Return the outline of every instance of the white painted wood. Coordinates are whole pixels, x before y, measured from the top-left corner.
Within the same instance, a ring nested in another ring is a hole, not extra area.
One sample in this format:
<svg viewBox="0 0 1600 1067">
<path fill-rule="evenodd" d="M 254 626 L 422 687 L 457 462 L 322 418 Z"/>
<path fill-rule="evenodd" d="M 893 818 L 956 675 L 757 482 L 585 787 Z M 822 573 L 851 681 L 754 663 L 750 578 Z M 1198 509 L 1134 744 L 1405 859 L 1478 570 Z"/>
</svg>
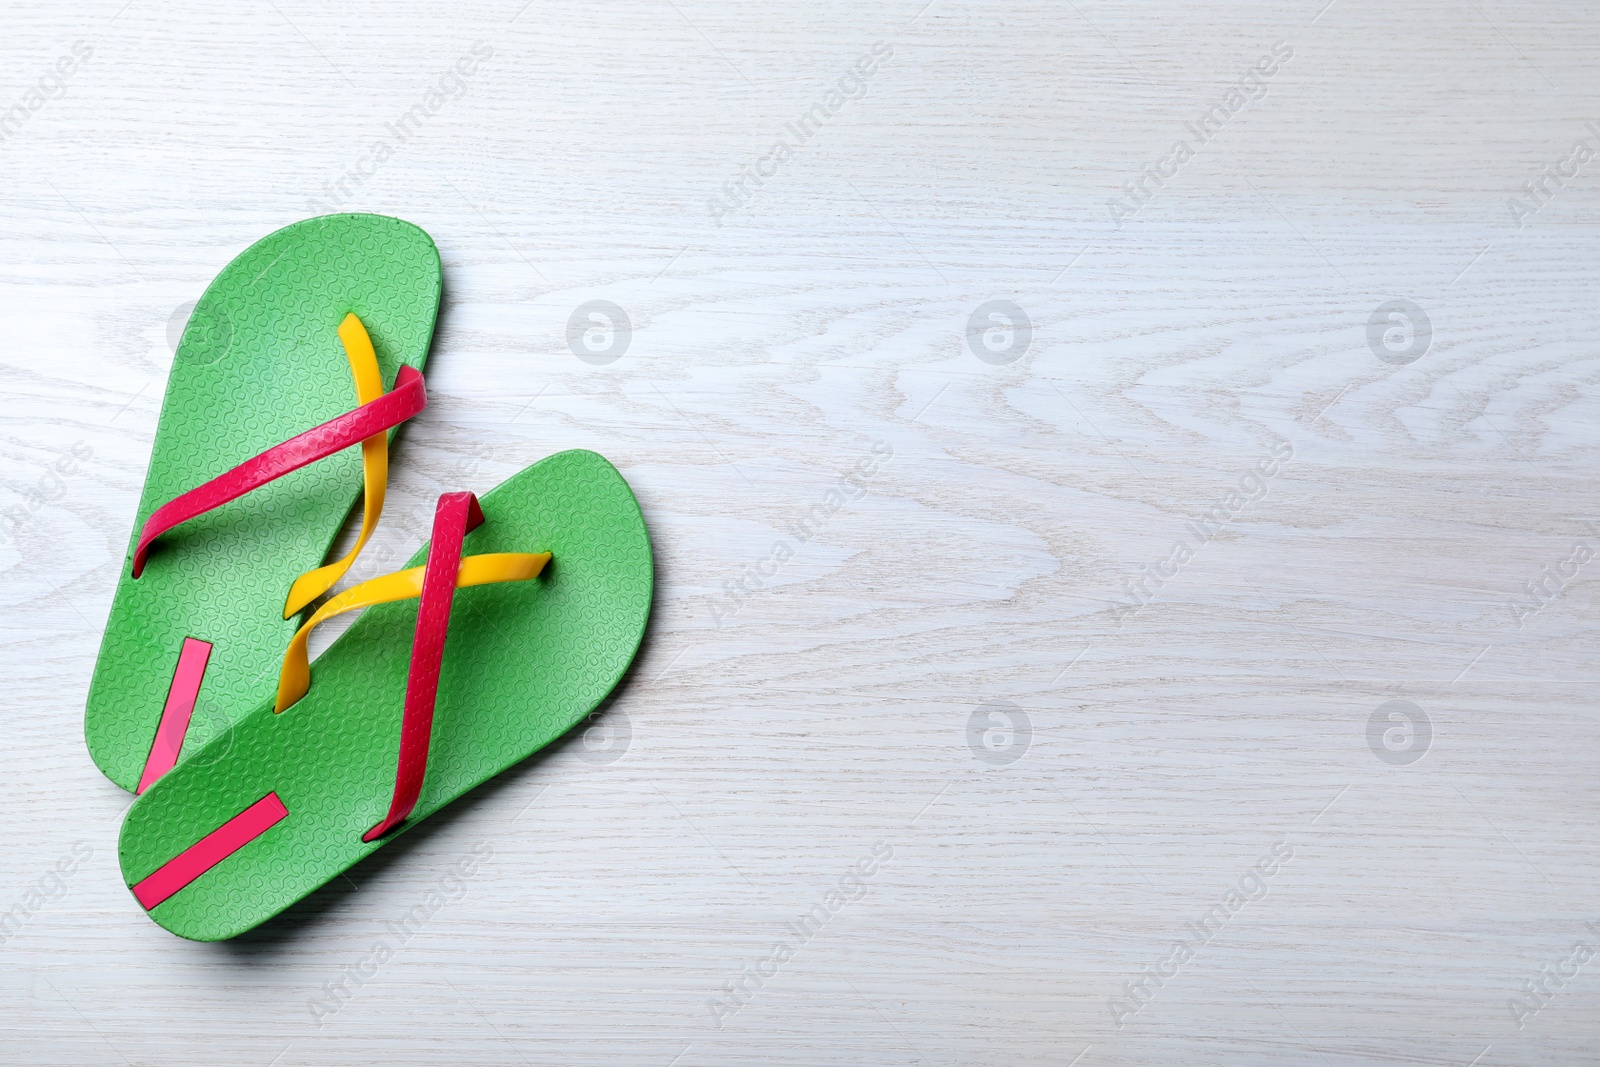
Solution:
<svg viewBox="0 0 1600 1067">
<path fill-rule="evenodd" d="M 0 145 L 0 505 L 26 514 L 0 552 L 4 762 L 0 793 L 0 909 L 14 907 L 80 841 L 93 855 L 0 948 L 0 1061 L 21 1064 L 1144 1064 L 1590 1063 L 1600 1042 L 1600 961 L 1582 966 L 1519 1027 L 1507 1002 L 1583 943 L 1600 946 L 1592 691 L 1600 593 L 1590 562 L 1520 621 L 1507 603 L 1600 534 L 1595 256 L 1600 162 L 1583 167 L 1519 229 L 1505 202 L 1600 122 L 1596 12 L 1560 0 L 956 4 L 404 3 L 345 10 L 287 0 L 243 7 L 114 0 L 84 10 L 21 0 L 5 10 L 0 107 L 19 101 L 81 40 L 93 55 Z M 632 731 L 622 759 L 597 764 L 579 738 L 532 759 L 266 928 L 226 945 L 185 944 L 144 920 L 119 882 L 114 843 L 129 798 L 100 778 L 81 747 L 80 709 L 158 415 L 172 314 L 250 241 L 306 214 L 477 41 L 492 50 L 463 88 L 337 206 L 415 220 L 442 248 L 448 293 L 430 372 L 431 407 L 404 436 L 384 525 L 355 576 L 382 571 L 418 543 L 437 491 L 488 487 L 554 449 L 591 446 L 615 460 L 638 490 L 659 552 L 658 605 L 646 648 L 607 715 Z M 1106 206 L 1279 41 L 1294 53 L 1120 230 Z M 719 228 L 707 204 L 838 82 L 879 41 L 894 55 Z M 893 856 L 736 1013 L 707 1006 L 878 843 Z M 318 1020 L 314 1000 L 482 842 L 494 857 L 335 1014 Z M 1425 308 L 1434 332 L 1425 357 L 1394 367 L 1368 349 L 1368 316 L 1394 298 Z M 1032 346 L 1011 364 L 983 363 L 963 343 L 968 316 L 997 298 L 1026 310 Z M 568 317 L 590 299 L 623 306 L 634 332 L 620 360 L 594 367 L 567 347 Z M 1368 748 L 1368 718 L 1390 699 L 1424 709 L 1433 735 L 1419 762 L 1391 765 Z M 987 700 L 1024 708 L 1032 739 L 1003 767 L 968 749 L 968 719 Z M 893 452 L 804 544 L 791 531 L 877 443 Z M 1178 972 L 1116 1026 L 1124 985 L 1167 960 Z M 1118 617 L 1124 582 L 1178 558 L 1145 607 Z M 1193 931 L 1242 879 L 1252 895 L 1206 944 Z M 1245 503 L 1227 496 L 1281 442 L 1293 452 Z M 780 541 L 794 553 L 734 610 L 726 585 L 773 562 Z M 1187 524 L 1216 507 L 1232 517 L 1204 544 Z M 58 486 L 45 471 L 75 446 L 89 453 Z"/>
</svg>

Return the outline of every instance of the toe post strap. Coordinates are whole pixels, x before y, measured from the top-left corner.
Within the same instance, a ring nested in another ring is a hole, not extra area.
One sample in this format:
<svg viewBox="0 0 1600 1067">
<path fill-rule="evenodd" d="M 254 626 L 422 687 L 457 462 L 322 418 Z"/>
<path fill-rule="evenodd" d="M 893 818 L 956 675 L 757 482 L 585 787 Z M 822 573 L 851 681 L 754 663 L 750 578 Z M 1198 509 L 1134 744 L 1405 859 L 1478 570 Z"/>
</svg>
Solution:
<svg viewBox="0 0 1600 1067">
<path fill-rule="evenodd" d="M 539 575 L 552 557 L 550 553 L 487 553 L 462 557 L 464 537 L 485 520 L 476 496 L 468 491 L 442 495 L 438 502 L 426 564 L 363 582 L 330 599 L 313 614 L 292 639 L 281 670 L 275 709 L 279 714 L 293 707 L 308 691 L 310 683 L 307 643 L 312 628 L 334 615 L 386 602 L 420 597 L 403 712 L 395 783 L 387 815 L 362 835 L 362 840 L 372 842 L 405 822 L 418 802 L 426 772 L 433 717 L 455 589 L 494 583 L 527 580 Z"/>
<path fill-rule="evenodd" d="M 373 841 L 396 827 L 408 817 L 419 798 L 425 774 L 441 665 L 465 534 L 482 524 L 484 517 L 477 497 L 469 492 L 443 494 L 438 501 L 421 591 L 402 721 L 396 781 L 388 814 L 363 835 L 363 841 Z"/>
</svg>

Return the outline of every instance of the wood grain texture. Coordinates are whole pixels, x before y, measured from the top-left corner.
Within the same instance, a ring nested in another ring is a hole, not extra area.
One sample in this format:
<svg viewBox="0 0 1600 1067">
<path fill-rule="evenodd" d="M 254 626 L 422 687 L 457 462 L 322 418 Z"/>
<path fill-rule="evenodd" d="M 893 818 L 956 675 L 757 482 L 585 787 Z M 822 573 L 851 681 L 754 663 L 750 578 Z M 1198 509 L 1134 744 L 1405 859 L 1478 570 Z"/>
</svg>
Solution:
<svg viewBox="0 0 1600 1067">
<path fill-rule="evenodd" d="M 1580 168 L 1519 228 L 1505 203 L 1600 123 L 1597 13 L 1578 2 L 1001 3 L 723 5 L 700 1 L 321 6 L 286 0 L 221 12 L 196 4 L 114 0 L 79 10 L 24 0 L 6 6 L 0 109 L 22 101 L 81 40 L 93 54 L 0 142 L 0 496 L 4 773 L 0 786 L 0 959 L 0 1062 L 24 1064 L 1007 1064 L 1558 1064 L 1590 1062 L 1600 1041 L 1600 960 L 1557 983 L 1541 976 L 1600 940 L 1592 698 L 1600 565 L 1564 563 L 1599 546 L 1600 362 L 1595 353 L 1600 162 Z M 486 488 L 562 447 L 600 450 L 637 488 L 658 552 L 657 605 L 645 649 L 593 733 L 532 758 L 265 928 L 227 945 L 181 943 L 143 918 L 117 877 L 114 841 L 128 798 L 98 775 L 82 747 L 81 707 L 159 413 L 174 314 L 250 241 L 322 207 L 403 216 L 435 236 L 447 275 L 426 411 L 400 438 L 384 524 L 350 580 L 389 570 L 422 539 L 438 492 Z M 1279 41 L 1294 55 L 1120 228 L 1106 206 Z M 880 41 L 894 54 L 720 226 L 708 205 Z M 716 1001 L 876 846 L 893 854 L 737 1009 Z M 1424 357 L 1396 367 L 1368 347 L 1368 317 L 1396 298 L 1424 308 L 1434 332 Z M 1012 363 L 982 362 L 965 341 L 969 315 L 992 299 L 1024 309 L 1032 344 Z M 633 333 L 622 358 L 597 367 L 569 347 L 569 317 L 591 299 L 625 308 Z M 1391 699 L 1423 709 L 1433 733 L 1421 760 L 1386 763 L 1368 745 L 1369 718 Z M 1024 710 L 1031 733 L 987 763 L 968 744 L 973 711 L 991 700 Z M 493 53 L 402 140 L 390 130 L 480 41 Z M 1194 946 L 1135 1012 L 1124 988 Z M 1247 472 L 1284 446 L 1293 451 L 1258 488 Z M 403 939 L 394 925 L 420 905 L 434 913 Z M 1226 520 L 1205 540 L 1189 524 L 1221 508 Z M 458 864 L 482 846 L 493 854 L 465 879 Z M 1248 875 L 1277 846 L 1293 858 Z"/>
</svg>

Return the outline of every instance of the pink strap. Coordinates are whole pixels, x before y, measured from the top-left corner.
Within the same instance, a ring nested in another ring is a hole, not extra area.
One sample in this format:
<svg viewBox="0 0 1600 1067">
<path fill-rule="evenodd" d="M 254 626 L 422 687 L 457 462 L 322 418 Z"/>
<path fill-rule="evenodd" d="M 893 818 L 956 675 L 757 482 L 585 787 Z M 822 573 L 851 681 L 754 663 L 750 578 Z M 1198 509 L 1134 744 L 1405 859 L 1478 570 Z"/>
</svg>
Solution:
<svg viewBox="0 0 1600 1067">
<path fill-rule="evenodd" d="M 400 367 L 393 391 L 269 449 L 200 486 L 177 497 L 156 509 L 144 524 L 134 553 L 132 575 L 137 580 L 144 568 L 148 547 L 158 536 L 180 524 L 227 503 L 271 481 L 385 431 L 417 414 L 427 406 L 423 375 L 408 365 Z"/>
<path fill-rule="evenodd" d="M 177 665 L 151 749 L 135 792 L 140 794 L 175 765 L 180 754 L 212 648 L 211 643 L 186 637 L 181 648 Z"/>
<path fill-rule="evenodd" d="M 288 815 L 288 810 L 276 793 L 271 792 L 205 836 L 132 887 L 133 895 L 148 912 L 190 884 L 207 871 L 261 835 Z"/>
<path fill-rule="evenodd" d="M 485 521 L 479 502 L 471 491 L 444 494 L 438 500 L 420 599 L 402 722 L 395 788 L 387 816 L 363 835 L 362 840 L 370 843 L 401 824 L 415 807 L 424 781 L 440 672 L 464 536 Z"/>
</svg>

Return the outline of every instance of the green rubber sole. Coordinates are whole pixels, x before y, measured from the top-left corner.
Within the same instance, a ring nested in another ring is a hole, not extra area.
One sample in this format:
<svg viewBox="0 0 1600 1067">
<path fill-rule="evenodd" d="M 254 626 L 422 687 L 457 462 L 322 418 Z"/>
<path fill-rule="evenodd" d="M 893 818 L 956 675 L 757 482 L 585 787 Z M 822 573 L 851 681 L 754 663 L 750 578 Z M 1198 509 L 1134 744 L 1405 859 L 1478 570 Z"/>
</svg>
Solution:
<svg viewBox="0 0 1600 1067">
<path fill-rule="evenodd" d="M 271 792 L 289 814 L 148 912 L 153 921 L 185 939 L 216 940 L 235 936 L 280 912 L 449 802 L 553 741 L 587 716 L 623 677 L 643 637 L 653 592 L 653 560 L 643 516 L 626 481 L 604 458 L 575 449 L 542 460 L 480 498 L 486 521 L 465 539 L 464 553 L 550 551 L 553 558 L 538 579 L 457 589 L 443 661 L 425 783 L 412 817 L 393 834 L 368 844 L 360 836 L 385 815 L 394 786 L 403 703 L 417 609 L 414 599 L 369 608 L 312 665 L 309 693 L 282 714 L 274 714 L 269 692 L 249 714 L 156 782 L 130 807 L 118 845 L 122 872 L 130 888 Z M 425 561 L 425 546 L 406 566 Z"/>
<path fill-rule="evenodd" d="M 93 760 L 114 783 L 135 790 L 152 746 L 185 637 L 213 644 L 182 753 L 185 757 L 258 705 L 276 683 L 278 662 L 298 622 L 281 618 L 287 593 L 295 577 L 321 564 L 362 489 L 361 457 L 353 448 L 304 468 L 161 536 L 140 579 L 131 578 L 131 554 L 144 521 L 158 506 L 250 457 L 357 406 L 349 365 L 336 332 L 341 319 L 353 310 L 369 331 L 386 384 L 404 363 L 421 370 L 431 341 L 441 290 L 440 258 L 429 235 L 409 223 L 381 216 L 346 214 L 306 220 L 269 235 L 235 258 L 208 287 L 192 314 L 174 358 L 139 507 L 87 699 L 84 737 Z"/>
</svg>

